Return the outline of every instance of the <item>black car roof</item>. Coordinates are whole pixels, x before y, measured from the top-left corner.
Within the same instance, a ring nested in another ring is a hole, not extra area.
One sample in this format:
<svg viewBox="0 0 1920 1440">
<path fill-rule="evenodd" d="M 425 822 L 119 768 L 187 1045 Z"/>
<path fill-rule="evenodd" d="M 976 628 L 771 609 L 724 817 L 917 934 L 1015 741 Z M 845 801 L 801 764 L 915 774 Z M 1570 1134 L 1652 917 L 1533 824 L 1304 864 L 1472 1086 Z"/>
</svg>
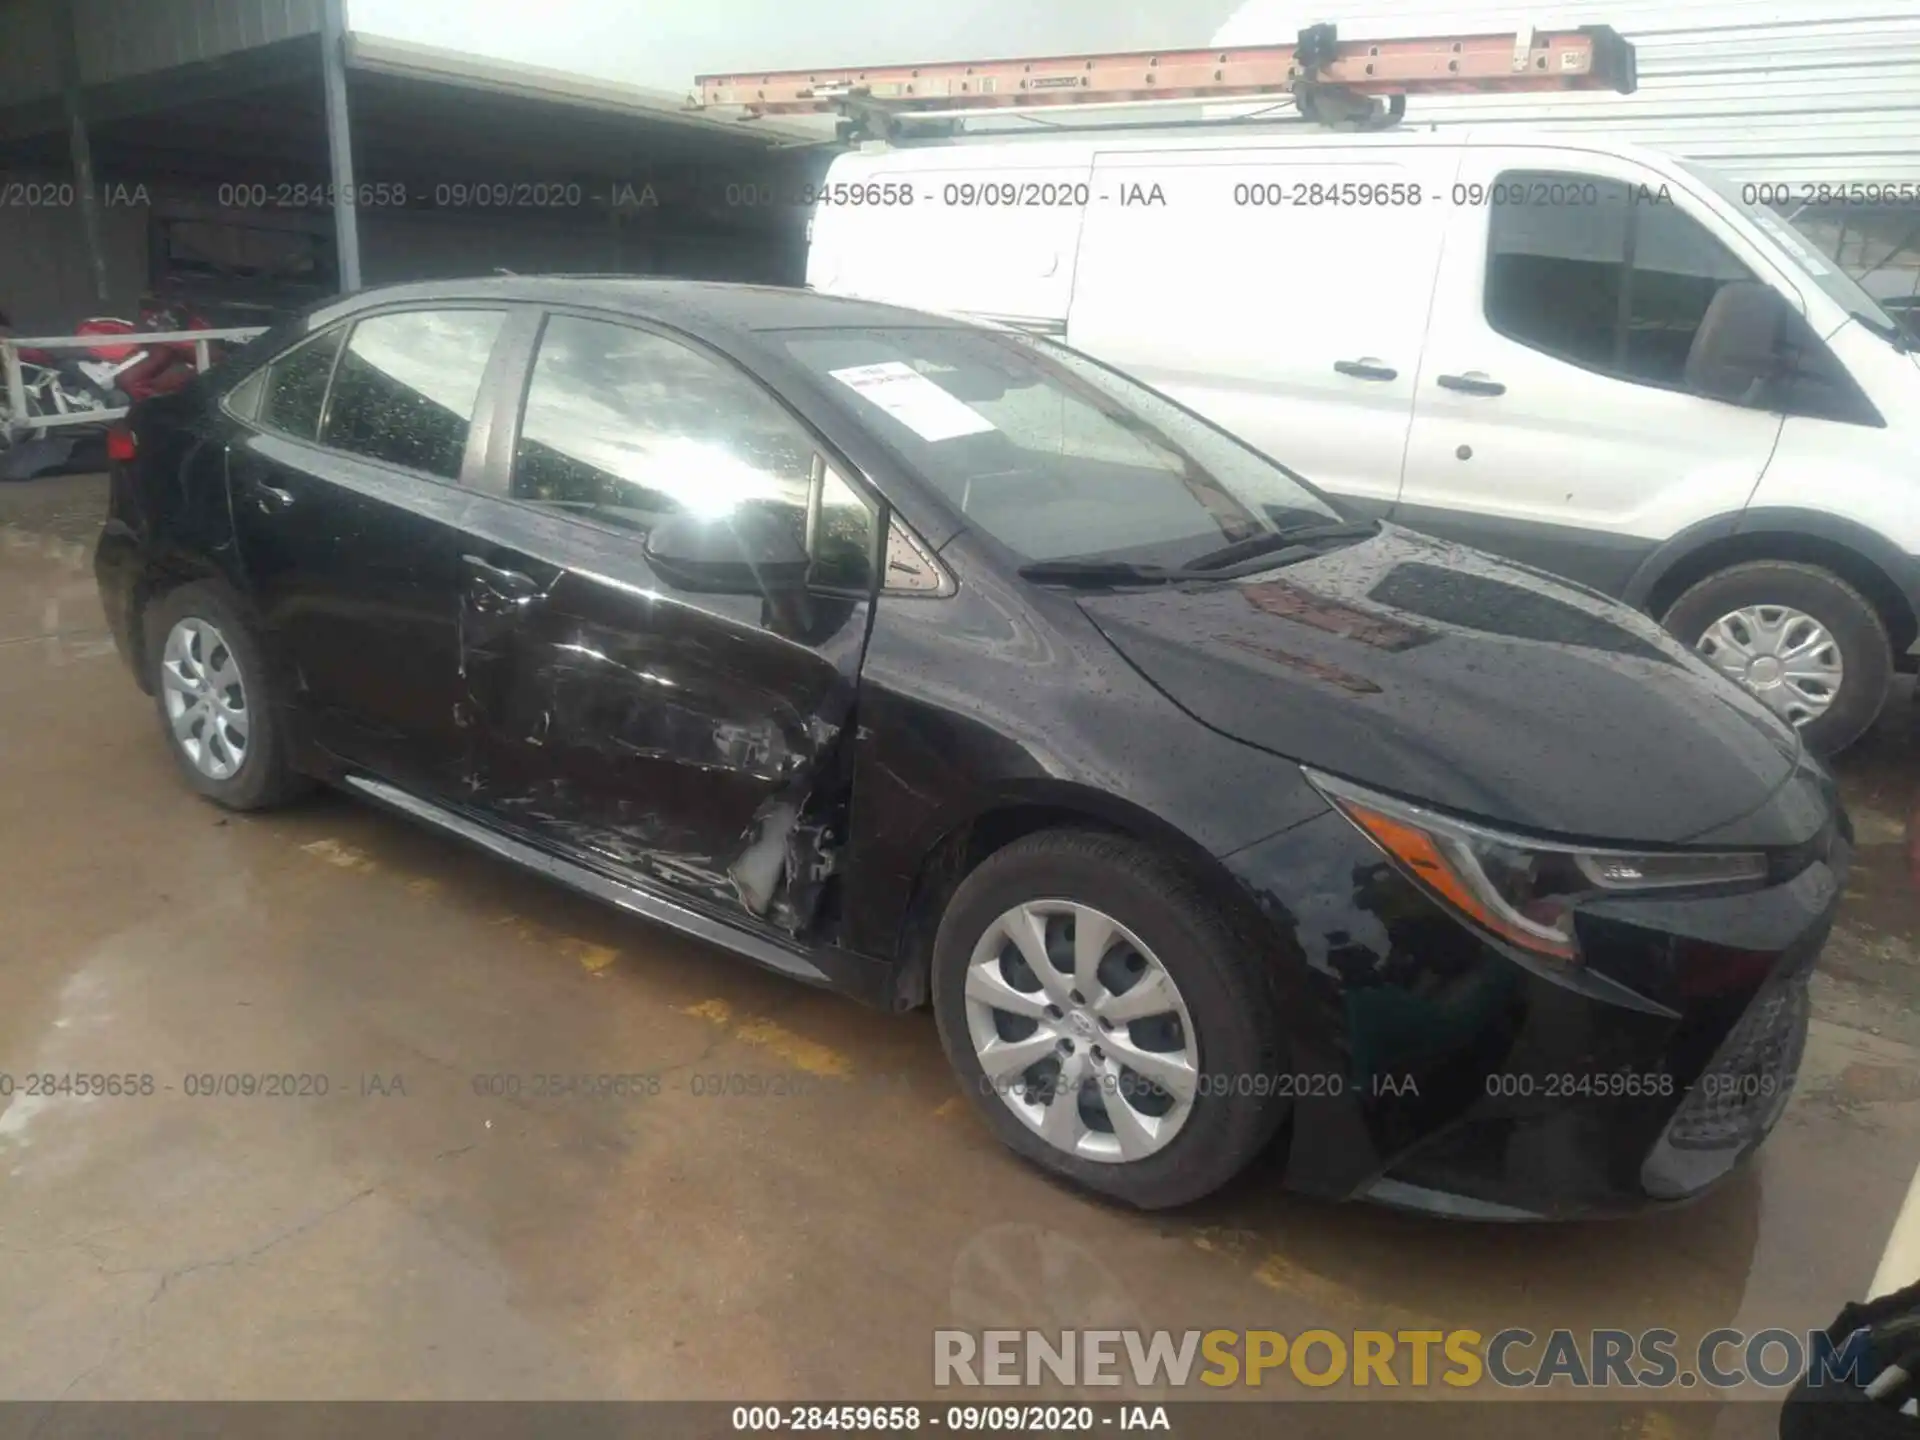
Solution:
<svg viewBox="0 0 1920 1440">
<path fill-rule="evenodd" d="M 322 324 L 367 306 L 414 302 L 485 299 L 583 306 L 658 320 L 685 328 L 741 331 L 882 326 L 964 326 L 964 321 L 891 305 L 778 286 L 611 275 L 499 275 L 450 280 L 402 283 L 360 291 L 314 315 L 311 323 Z"/>
</svg>

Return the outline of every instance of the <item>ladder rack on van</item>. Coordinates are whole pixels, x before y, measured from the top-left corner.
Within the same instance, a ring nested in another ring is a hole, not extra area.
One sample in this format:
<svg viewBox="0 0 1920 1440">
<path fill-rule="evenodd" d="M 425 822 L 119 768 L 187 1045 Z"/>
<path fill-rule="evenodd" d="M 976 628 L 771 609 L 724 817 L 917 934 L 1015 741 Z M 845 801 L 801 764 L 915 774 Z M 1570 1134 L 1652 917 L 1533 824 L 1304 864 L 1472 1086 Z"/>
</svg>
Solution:
<svg viewBox="0 0 1920 1440">
<path fill-rule="evenodd" d="M 911 134 L 950 133 L 963 118 L 983 112 L 1093 105 L 1119 108 L 1244 98 L 1291 97 L 1302 119 L 1339 128 L 1382 128 L 1401 119 L 1410 94 L 1604 90 L 1631 94 L 1637 86 L 1635 48 L 1610 27 L 1341 42 L 1332 23 L 1304 28 L 1293 46 L 1247 46 L 1197 50 L 1072 55 L 871 67 L 700 75 L 690 109 L 741 109 L 746 119 L 778 114 L 838 114 L 842 139 L 905 138 Z"/>
</svg>

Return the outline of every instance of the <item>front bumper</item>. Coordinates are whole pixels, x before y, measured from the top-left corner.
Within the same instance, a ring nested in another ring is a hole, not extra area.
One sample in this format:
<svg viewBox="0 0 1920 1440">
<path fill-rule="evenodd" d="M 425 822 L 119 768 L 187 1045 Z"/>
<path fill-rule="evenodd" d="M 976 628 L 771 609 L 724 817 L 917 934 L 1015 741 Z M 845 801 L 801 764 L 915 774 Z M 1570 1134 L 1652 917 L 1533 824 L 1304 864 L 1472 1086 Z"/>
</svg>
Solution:
<svg viewBox="0 0 1920 1440">
<path fill-rule="evenodd" d="M 1786 1107 L 1808 1029 L 1807 981 L 1833 922 L 1851 853 L 1840 819 L 1805 847 L 1805 866 L 1763 891 L 1682 899 L 1611 899 L 1580 914 L 1581 966 L 1566 967 L 1484 938 L 1427 897 L 1340 816 L 1330 814 L 1225 859 L 1274 923 L 1283 1014 L 1288 1015 L 1293 1101 L 1288 1183 L 1304 1191 L 1475 1218 L 1532 1219 L 1629 1212 L 1694 1198 L 1732 1172 L 1762 1141 Z"/>
</svg>

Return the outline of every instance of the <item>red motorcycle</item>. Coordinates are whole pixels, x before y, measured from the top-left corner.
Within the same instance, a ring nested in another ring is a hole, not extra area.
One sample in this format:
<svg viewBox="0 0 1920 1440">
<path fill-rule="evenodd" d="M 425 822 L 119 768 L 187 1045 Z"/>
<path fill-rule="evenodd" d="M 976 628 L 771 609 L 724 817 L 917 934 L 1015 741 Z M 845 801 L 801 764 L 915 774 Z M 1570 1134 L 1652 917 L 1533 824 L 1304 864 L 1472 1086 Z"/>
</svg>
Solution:
<svg viewBox="0 0 1920 1440">
<path fill-rule="evenodd" d="M 104 344 L 87 348 L 85 358 L 72 363 L 95 388 L 109 395 L 117 389 L 125 401 L 110 398 L 109 403 L 129 403 L 177 391 L 190 382 L 198 372 L 194 343 L 149 342 L 136 345 Z M 136 323 L 110 316 L 86 319 L 76 326 L 76 335 L 105 337 L 175 330 L 187 331 L 213 328 L 203 317 L 181 306 L 143 300 Z"/>
</svg>

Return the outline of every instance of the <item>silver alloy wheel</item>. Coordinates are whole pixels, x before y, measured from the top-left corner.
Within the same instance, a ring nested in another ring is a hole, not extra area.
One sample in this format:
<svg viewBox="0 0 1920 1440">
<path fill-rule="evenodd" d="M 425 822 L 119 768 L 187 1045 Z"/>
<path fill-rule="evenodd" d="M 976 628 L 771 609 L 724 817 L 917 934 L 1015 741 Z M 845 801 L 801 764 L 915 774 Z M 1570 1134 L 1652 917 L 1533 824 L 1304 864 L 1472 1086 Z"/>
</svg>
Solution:
<svg viewBox="0 0 1920 1440">
<path fill-rule="evenodd" d="M 161 668 L 164 704 L 176 743 L 198 771 L 214 780 L 231 778 L 246 760 L 250 724 L 244 681 L 237 658 L 217 629 L 203 619 L 190 616 L 177 621 L 166 638 Z"/>
<path fill-rule="evenodd" d="M 1803 612 L 1780 605 L 1754 605 L 1732 612 L 1710 625 L 1697 643 L 1698 652 L 1724 674 L 1748 687 L 1785 719 L 1800 727 L 1824 715 L 1838 696 L 1844 679 L 1844 662 L 1838 643 L 1820 622 Z"/>
<path fill-rule="evenodd" d="M 987 1081 L 1020 1120 L 1055 1148 L 1085 1160 L 1115 1163 L 1142 1160 L 1169 1145 L 1189 1117 L 1199 1082 L 1198 1042 L 1190 1014 L 1171 975 L 1148 947 L 1117 921 L 1097 909 L 1063 899 L 1041 899 L 1015 906 L 993 921 L 974 948 L 966 974 L 965 995 L 969 1033 Z"/>
</svg>

